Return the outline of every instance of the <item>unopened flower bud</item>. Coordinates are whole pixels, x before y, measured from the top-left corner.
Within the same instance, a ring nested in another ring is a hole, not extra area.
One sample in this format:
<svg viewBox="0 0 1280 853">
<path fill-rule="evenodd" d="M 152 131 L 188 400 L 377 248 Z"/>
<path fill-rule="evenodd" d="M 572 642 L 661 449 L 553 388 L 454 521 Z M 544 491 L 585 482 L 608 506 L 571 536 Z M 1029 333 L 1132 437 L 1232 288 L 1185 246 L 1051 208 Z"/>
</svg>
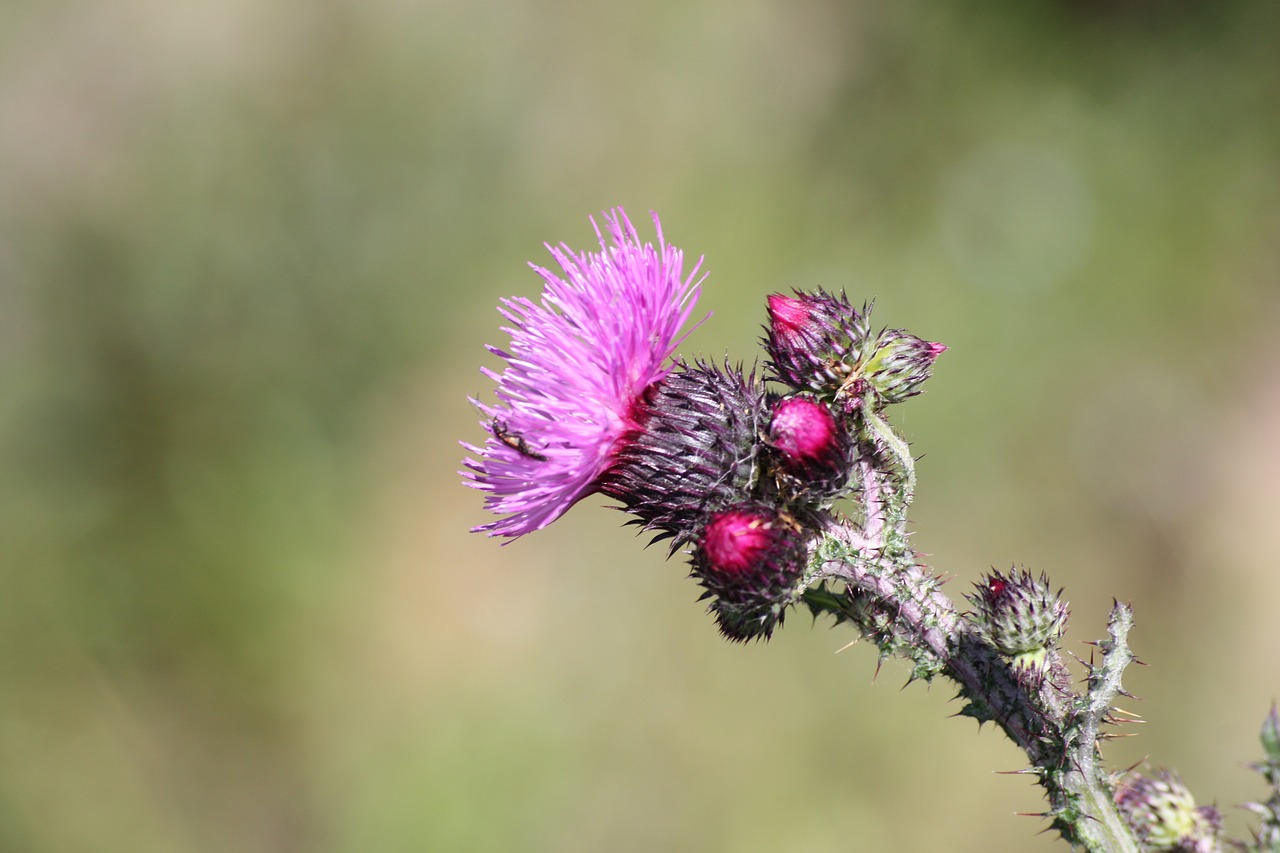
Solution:
<svg viewBox="0 0 1280 853">
<path fill-rule="evenodd" d="M 1116 787 L 1115 802 L 1146 848 L 1155 851 L 1178 851 L 1182 853 L 1217 853 L 1221 848 L 1219 840 L 1221 817 L 1214 807 L 1196 807 L 1194 798 L 1176 773 L 1159 769 L 1153 775 L 1131 772 L 1122 777 Z"/>
<path fill-rule="evenodd" d="M 780 474 L 787 482 L 780 487 L 783 493 L 819 504 L 828 502 L 839 494 L 849 477 L 851 443 L 844 427 L 828 406 L 811 398 L 796 396 L 777 401 L 772 408 L 767 437 Z"/>
<path fill-rule="evenodd" d="M 877 337 L 874 351 L 862 370 L 863 376 L 882 404 L 896 403 L 920 393 L 922 383 L 931 376 L 932 367 L 938 356 L 948 348 L 944 344 L 927 341 L 900 330 L 886 330 Z"/>
<path fill-rule="evenodd" d="M 829 454 L 837 440 L 835 418 L 827 407 L 812 400 L 801 397 L 793 397 L 779 402 L 773 409 L 769 430 L 771 443 L 787 461 L 798 467 L 810 464 Z"/>
<path fill-rule="evenodd" d="M 807 552 L 803 535 L 787 519 L 771 508 L 761 504 L 745 503 L 714 514 L 704 528 L 692 560 L 692 572 L 706 590 L 703 597 L 713 599 L 709 609 L 715 614 L 721 632 L 730 639 L 740 641 L 769 636 L 782 619 L 785 609 L 795 601 L 799 593 L 797 586 L 803 574 Z"/>
<path fill-rule="evenodd" d="M 695 539 L 710 513 L 748 498 L 758 478 L 759 437 L 765 416 L 765 392 L 753 376 L 731 368 L 721 369 L 708 364 L 680 365 L 639 406 L 635 415 L 638 426 L 621 442 L 612 465 L 601 482 L 600 491 L 622 502 L 644 529 L 658 531 L 656 540 L 672 538 L 672 550 Z"/>
<path fill-rule="evenodd" d="M 794 339 L 814 324 L 812 318 L 816 301 L 813 296 L 797 293 L 796 297 L 791 297 L 781 294 L 771 294 L 767 299 L 771 323 L 771 331 L 784 339 Z"/>
<path fill-rule="evenodd" d="M 870 333 L 868 305 L 856 310 L 843 294 L 837 297 L 822 291 L 810 293 L 796 292 L 794 297 L 776 294 L 767 297 L 770 320 L 766 342 L 771 370 L 776 379 L 798 390 L 810 392 L 827 401 L 841 402 L 846 410 L 865 404 L 877 408 L 914 396 L 931 373 L 933 362 L 947 348 L 939 343 L 928 342 L 900 330 L 886 330 L 874 338 Z"/>
<path fill-rule="evenodd" d="M 771 370 L 777 379 L 797 390 L 806 390 L 830 400 L 842 395 L 857 378 L 855 373 L 870 337 L 865 308 L 861 311 L 854 308 L 843 294 L 838 297 L 823 291 L 807 293 L 797 291 L 794 297 L 776 293 L 768 297 L 769 326 L 765 343 L 770 359 Z"/>
<path fill-rule="evenodd" d="M 1041 669 L 1049 649 L 1055 647 L 1064 629 L 1068 615 L 1067 604 L 1061 600 L 1061 591 L 1053 593 L 1044 574 L 1037 580 L 1026 570 L 1012 569 L 1007 576 L 997 571 L 992 573 L 981 583 L 977 584 L 977 593 L 967 596 L 977 609 L 970 616 L 983 636 L 1002 654 L 1013 659 L 1014 666 L 1030 669 Z"/>
</svg>

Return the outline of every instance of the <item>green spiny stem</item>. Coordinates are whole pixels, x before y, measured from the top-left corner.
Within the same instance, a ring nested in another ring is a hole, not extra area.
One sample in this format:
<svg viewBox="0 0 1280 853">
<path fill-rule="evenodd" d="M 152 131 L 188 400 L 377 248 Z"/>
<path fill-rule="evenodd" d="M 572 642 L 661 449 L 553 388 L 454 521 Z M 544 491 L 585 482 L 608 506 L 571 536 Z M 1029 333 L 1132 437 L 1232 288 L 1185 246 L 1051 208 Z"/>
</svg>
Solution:
<svg viewBox="0 0 1280 853">
<path fill-rule="evenodd" d="M 1115 601 L 1108 624 L 1109 639 L 1098 643 L 1103 652 L 1101 665 L 1090 670 L 1086 695 L 1079 698 L 1067 718 L 1068 748 L 1072 766 L 1078 770 L 1078 777 L 1070 773 L 1065 785 L 1072 794 L 1079 796 L 1094 820 L 1082 828 L 1103 849 L 1127 849 L 1115 846 L 1123 839 L 1133 839 L 1133 833 L 1114 807 L 1114 791 L 1108 775 L 1098 761 L 1101 725 L 1110 721 L 1113 704 L 1119 695 L 1126 695 L 1121 684 L 1123 671 L 1135 659 L 1126 641 L 1133 622 L 1132 608 Z"/>
<path fill-rule="evenodd" d="M 1270 784 L 1270 797 L 1266 802 L 1245 804 L 1245 808 L 1259 815 L 1261 822 L 1255 834 L 1255 843 L 1251 849 L 1260 853 L 1280 853 L 1280 716 L 1274 703 L 1270 712 L 1264 723 L 1260 734 L 1265 760 L 1249 765 Z"/>
<path fill-rule="evenodd" d="M 873 410 L 869 408 L 863 410 L 863 417 L 868 430 L 876 443 L 882 445 L 890 451 L 893 460 L 902 471 L 904 483 L 901 491 L 903 503 L 908 505 L 913 498 L 916 479 L 914 461 L 909 445 L 886 420 Z"/>
<path fill-rule="evenodd" d="M 821 527 L 807 577 L 821 586 L 804 594 L 813 613 L 827 612 L 853 624 L 879 644 L 882 655 L 896 654 L 914 661 L 913 677 L 928 680 L 939 674 L 952 678 L 969 704 L 962 713 L 995 723 L 1024 750 L 1047 793 L 1054 827 L 1070 842 L 1095 853 L 1140 853 L 1139 843 L 1118 812 L 1108 778 L 1096 760 L 1099 725 L 1108 721 L 1110 702 L 1120 691 L 1120 674 L 1131 658 L 1125 640 L 1132 613 L 1120 604 L 1112 615 L 1111 640 L 1103 643 L 1104 657 L 1086 697 L 1076 697 L 1065 683 L 1065 669 L 1056 651 L 1050 651 L 1042 678 L 1018 672 L 958 612 L 936 579 L 906 545 L 906 511 L 914 481 L 913 468 L 905 468 L 906 477 L 891 476 L 865 461 L 858 467 L 865 518 L 861 526 L 834 515 Z M 902 447 L 886 440 L 898 462 L 911 459 L 906 447 L 878 416 L 871 415 L 878 436 L 882 426 Z M 845 583 L 846 595 L 836 595 L 823 582 L 836 579 Z"/>
<path fill-rule="evenodd" d="M 1073 763 L 1087 779 L 1095 779 L 1106 785 L 1105 774 L 1098 764 L 1098 745 L 1101 726 L 1108 721 L 1113 703 L 1123 692 L 1121 681 L 1124 670 L 1134 659 L 1127 643 L 1127 635 L 1133 620 L 1131 607 L 1115 601 L 1108 624 L 1109 640 L 1100 643 L 1103 653 L 1102 664 L 1090 672 L 1087 694 L 1078 701 L 1068 720 L 1069 728 L 1074 734 L 1069 745 Z"/>
</svg>

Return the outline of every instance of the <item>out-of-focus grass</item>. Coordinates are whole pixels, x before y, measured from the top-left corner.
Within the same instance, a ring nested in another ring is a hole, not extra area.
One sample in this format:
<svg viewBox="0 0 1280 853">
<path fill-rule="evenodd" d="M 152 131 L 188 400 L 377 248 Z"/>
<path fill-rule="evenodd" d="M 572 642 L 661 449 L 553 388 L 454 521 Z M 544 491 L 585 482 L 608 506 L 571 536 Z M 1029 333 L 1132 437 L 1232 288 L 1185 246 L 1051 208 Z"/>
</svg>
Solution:
<svg viewBox="0 0 1280 853">
<path fill-rule="evenodd" d="M 496 297 L 535 291 L 543 239 L 589 249 L 587 215 L 614 204 L 661 212 L 668 238 L 708 262 L 704 306 L 716 314 L 689 342 L 689 353 L 754 359 L 766 292 L 820 284 L 876 300 L 876 318 L 950 344 L 927 394 L 900 407 L 898 422 L 922 453 L 917 542 L 961 591 L 985 566 L 1015 562 L 1050 571 L 1074 603 L 1073 643 L 1099 635 L 1111 595 L 1134 601 L 1137 653 L 1154 665 L 1130 676 L 1151 724 L 1110 754 L 1118 767 L 1148 754 L 1177 766 L 1197 794 L 1228 806 L 1257 792 L 1241 765 L 1279 680 L 1275 629 L 1280 400 L 1274 329 L 1280 261 L 1280 74 L 1273 55 L 1280 21 L 1274 3 L 601 3 L 129 3 L 9 4 L 0 14 L 0 849 L 22 850 L 1027 850 L 1054 846 L 1014 812 L 1039 809 L 1034 789 L 988 771 L 1020 766 L 1012 748 L 955 720 L 946 689 L 897 688 L 905 674 L 890 663 L 872 685 L 873 655 L 797 615 L 770 646 L 728 647 L 717 638 L 680 566 L 616 527 L 618 515 L 585 503 L 552 528 L 505 548 L 464 531 L 483 518 L 479 498 L 458 486 L 459 440 L 480 435 L 464 398 L 485 391 L 482 342 L 499 343 Z"/>
</svg>

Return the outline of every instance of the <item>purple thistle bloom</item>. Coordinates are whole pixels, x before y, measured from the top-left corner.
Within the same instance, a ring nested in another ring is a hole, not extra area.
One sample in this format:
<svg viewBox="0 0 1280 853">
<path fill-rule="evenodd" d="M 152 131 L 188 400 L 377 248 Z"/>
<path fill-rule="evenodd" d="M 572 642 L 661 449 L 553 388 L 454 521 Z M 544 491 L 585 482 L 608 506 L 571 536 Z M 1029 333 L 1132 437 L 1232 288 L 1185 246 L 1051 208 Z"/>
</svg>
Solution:
<svg viewBox="0 0 1280 853">
<path fill-rule="evenodd" d="M 509 350 L 486 347 L 508 363 L 501 375 L 482 367 L 482 372 L 497 382 L 497 406 L 472 401 L 487 418 L 482 424 L 490 434 L 483 447 L 462 443 L 476 458 L 465 458 L 464 484 L 486 492 L 485 508 L 508 516 L 472 529 L 514 538 L 549 525 L 583 497 L 597 490 L 601 477 L 613 463 L 620 440 L 637 427 L 638 406 L 647 391 L 671 371 L 670 357 L 683 338 L 678 334 L 693 310 L 699 290 L 701 260 L 683 277 L 683 252 L 665 243 L 656 213 L 653 217 L 659 245 L 643 244 L 621 207 L 604 215 L 610 240 L 592 218 L 601 252 L 576 254 L 566 245 L 546 246 L 565 276 L 531 264 L 546 282 L 540 303 L 519 297 L 503 300 L 499 311 L 511 324 Z"/>
</svg>

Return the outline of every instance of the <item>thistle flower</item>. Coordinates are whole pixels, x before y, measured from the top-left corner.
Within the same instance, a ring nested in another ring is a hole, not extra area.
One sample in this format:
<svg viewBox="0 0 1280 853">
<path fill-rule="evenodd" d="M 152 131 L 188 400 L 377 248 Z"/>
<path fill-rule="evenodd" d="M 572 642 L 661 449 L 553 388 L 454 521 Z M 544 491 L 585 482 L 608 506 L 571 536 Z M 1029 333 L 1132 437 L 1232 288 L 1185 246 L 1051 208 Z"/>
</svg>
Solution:
<svg viewBox="0 0 1280 853">
<path fill-rule="evenodd" d="M 728 366 L 722 369 L 707 363 L 680 365 L 638 406 L 637 427 L 619 446 L 616 462 L 601 480 L 601 492 L 620 501 L 646 530 L 659 531 L 654 541 L 671 538 L 671 551 L 696 538 L 711 513 L 749 498 L 759 486 L 759 439 L 766 410 L 764 389 L 753 374 Z"/>
<path fill-rule="evenodd" d="M 668 360 L 683 339 L 679 332 L 692 312 L 699 290 L 701 260 L 684 276 L 682 251 L 665 243 L 657 215 L 653 216 L 659 246 L 643 243 L 621 207 L 604 215 L 608 238 L 592 219 L 601 251 L 575 254 L 567 245 L 546 246 L 564 275 L 530 264 L 545 281 L 540 303 L 519 297 L 503 300 L 499 311 L 509 323 L 510 347 L 487 349 L 507 362 L 504 372 L 482 371 L 497 382 L 495 406 L 472 401 L 487 419 L 481 423 L 490 434 L 483 447 L 462 443 L 474 457 L 465 458 L 464 483 L 486 493 L 485 508 L 508 516 L 472 529 L 513 538 L 547 526 L 581 498 L 597 490 L 624 437 L 636 427 L 640 402 L 649 390 L 672 370 Z"/>
<path fill-rule="evenodd" d="M 800 595 L 799 583 L 803 575 L 807 551 L 804 535 L 794 523 L 767 505 L 748 502 L 731 507 L 713 515 L 703 531 L 692 561 L 692 572 L 706 590 L 702 598 L 714 598 L 709 608 L 715 615 L 722 633 L 731 640 L 740 641 L 756 638 L 769 638 L 786 610 Z"/>
</svg>

